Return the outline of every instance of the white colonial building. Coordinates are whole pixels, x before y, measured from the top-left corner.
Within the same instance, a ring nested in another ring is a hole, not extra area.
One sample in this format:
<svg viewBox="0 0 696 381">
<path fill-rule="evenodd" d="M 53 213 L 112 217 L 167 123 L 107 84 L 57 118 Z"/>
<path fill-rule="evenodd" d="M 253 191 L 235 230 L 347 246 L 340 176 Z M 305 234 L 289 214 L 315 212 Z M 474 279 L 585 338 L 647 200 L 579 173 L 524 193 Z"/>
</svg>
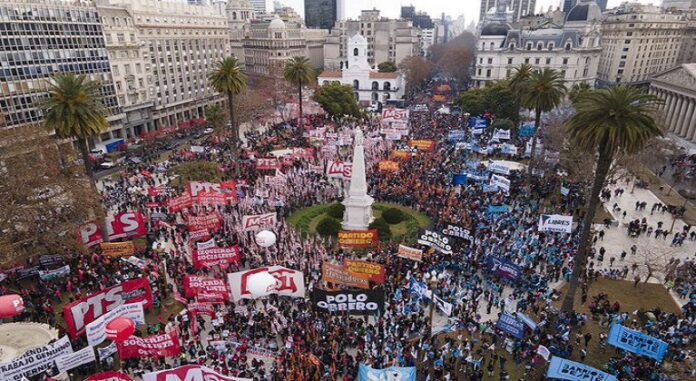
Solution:
<svg viewBox="0 0 696 381">
<path fill-rule="evenodd" d="M 594 0 L 579 0 L 577 4 L 569 13 L 563 26 L 548 23 L 536 29 L 513 29 L 510 24 L 510 15 L 506 8 L 505 2 L 500 0 L 495 14 L 490 14 L 479 35 L 475 71 L 472 78 L 477 87 L 483 87 L 489 82 L 506 79 L 514 73 L 514 69 L 524 63 L 530 64 L 536 68 L 551 68 L 561 72 L 568 87 L 581 82 L 594 86 L 597 75 L 598 65 L 602 49 L 600 45 L 601 10 Z"/>
<path fill-rule="evenodd" d="M 368 62 L 368 42 L 361 34 L 355 34 L 348 42 L 349 58 L 341 71 L 323 71 L 318 78 L 318 83 L 323 86 L 333 82 L 338 82 L 345 85 L 349 85 L 353 88 L 356 99 L 363 105 L 380 102 L 384 103 L 391 99 L 401 99 L 404 95 L 405 80 L 400 72 L 382 73 L 372 68 Z"/>
</svg>

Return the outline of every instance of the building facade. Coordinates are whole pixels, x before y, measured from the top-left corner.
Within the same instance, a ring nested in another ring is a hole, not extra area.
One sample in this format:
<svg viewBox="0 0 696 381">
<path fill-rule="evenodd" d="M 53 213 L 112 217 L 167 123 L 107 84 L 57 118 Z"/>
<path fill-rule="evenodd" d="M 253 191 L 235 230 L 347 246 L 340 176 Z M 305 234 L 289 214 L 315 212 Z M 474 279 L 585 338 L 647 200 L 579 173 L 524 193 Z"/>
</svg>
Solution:
<svg viewBox="0 0 696 381">
<path fill-rule="evenodd" d="M 659 110 L 662 115 L 662 120 L 667 130 L 668 131 L 692 143 L 696 143 L 696 63 L 692 63 L 681 65 L 657 74 L 650 79 L 649 93 L 658 97 L 664 101 Z"/>
<path fill-rule="evenodd" d="M 254 9 L 255 13 L 262 14 L 260 13 L 265 13 L 269 14 L 274 12 L 274 7 L 273 0 L 249 0 Z"/>
<path fill-rule="evenodd" d="M 682 13 L 685 19 L 685 27 L 682 36 L 682 42 L 677 60 L 679 64 L 686 63 L 692 63 L 696 62 L 696 7 L 695 9 L 688 11 Z"/>
<path fill-rule="evenodd" d="M 513 0 L 507 1 L 503 0 L 509 6 L 513 16 L 512 22 L 517 22 L 522 17 L 529 15 L 535 14 L 536 0 Z M 483 21 L 486 15 L 492 8 L 497 8 L 499 0 L 481 0 L 479 22 Z"/>
<path fill-rule="evenodd" d="M 108 112 L 109 130 L 102 136 L 107 139 L 112 133 L 121 134 L 123 115 L 119 106 L 102 29 L 101 19 L 94 3 L 85 1 L 78 3 L 60 1 L 8 0 L 0 3 L 0 113 L 4 115 L 5 127 L 18 127 L 41 122 L 43 116 L 38 103 L 46 96 L 50 77 L 58 73 L 84 74 L 101 83 L 100 94 Z"/>
<path fill-rule="evenodd" d="M 663 71 L 676 65 L 682 42 L 682 37 L 686 28 L 686 23 L 681 14 L 661 13 L 659 8 L 652 6 L 645 6 L 638 4 L 624 4 L 606 15 L 602 28 L 602 41 L 603 49 L 599 66 L 598 77 L 602 84 L 620 83 L 637 84 L 646 84 L 653 74 Z"/>
<path fill-rule="evenodd" d="M 368 40 L 359 34 L 355 34 L 345 43 L 351 53 L 347 61 L 347 66 L 340 70 L 323 71 L 318 77 L 318 82 L 321 86 L 336 82 L 352 87 L 357 101 L 363 105 L 383 103 L 391 99 L 401 99 L 404 95 L 405 83 L 401 72 L 381 73 L 374 69 L 368 60 L 369 44 Z"/>
<path fill-rule="evenodd" d="M 354 34 L 360 34 L 368 40 L 367 55 L 368 63 L 374 67 L 381 62 L 390 61 L 398 64 L 408 56 L 420 55 L 421 46 L 419 30 L 412 25 L 411 21 L 405 20 L 398 20 L 382 18 L 378 10 L 363 10 L 358 20 L 338 21 L 327 37 L 324 47 L 324 68 L 328 70 L 341 70 L 348 60 L 348 47 L 346 43 Z"/>
<path fill-rule="evenodd" d="M 509 16 L 503 3 L 499 5 L 495 14 L 490 17 L 481 31 L 478 42 L 475 69 L 472 79 L 476 87 L 482 87 L 490 82 L 508 78 L 514 73 L 514 69 L 524 63 L 530 64 L 537 68 L 551 68 L 560 72 L 569 88 L 575 84 L 584 83 L 594 86 L 596 78 L 599 58 L 601 52 L 600 39 L 601 12 L 596 4 L 591 0 L 581 0 L 569 14 L 565 24 L 562 28 L 552 25 L 548 27 L 532 30 L 513 29 L 508 22 Z"/>
<path fill-rule="evenodd" d="M 332 29 L 337 20 L 338 12 L 338 0 L 304 0 L 305 20 L 305 24 L 307 28 Z"/>
<path fill-rule="evenodd" d="M 118 0 L 103 1 L 105 11 L 122 13 L 127 20 L 114 21 L 117 25 L 131 24 L 136 31 L 127 36 L 115 27 L 109 26 L 110 37 L 115 46 L 110 50 L 119 53 L 112 62 L 112 69 L 124 77 L 121 86 L 128 108 L 141 106 L 140 113 L 147 104 L 153 122 L 133 127 L 135 133 L 176 125 L 188 120 L 204 117 L 204 107 L 224 100 L 208 83 L 207 75 L 215 69 L 217 62 L 230 55 L 229 31 L 227 18 L 212 7 L 148 0 L 120 4 Z M 125 50 L 140 54 L 137 59 L 119 52 Z M 147 94 L 142 98 L 141 78 Z M 124 42 L 120 43 L 120 33 L 124 34 Z"/>
</svg>

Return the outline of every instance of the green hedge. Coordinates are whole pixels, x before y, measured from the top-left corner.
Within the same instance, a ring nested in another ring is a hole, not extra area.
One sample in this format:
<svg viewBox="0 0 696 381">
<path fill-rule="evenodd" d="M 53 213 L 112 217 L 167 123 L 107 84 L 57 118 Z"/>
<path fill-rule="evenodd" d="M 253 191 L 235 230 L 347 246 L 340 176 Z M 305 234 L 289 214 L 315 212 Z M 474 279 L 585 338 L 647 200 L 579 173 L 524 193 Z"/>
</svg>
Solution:
<svg viewBox="0 0 696 381">
<path fill-rule="evenodd" d="M 378 218 L 373 221 L 369 226 L 370 229 L 376 229 L 378 232 L 380 240 L 389 240 L 392 236 L 390 228 L 388 223 L 382 218 Z"/>
<path fill-rule="evenodd" d="M 341 225 L 339 221 L 331 217 L 327 216 L 321 219 L 318 223 L 316 229 L 317 233 L 323 236 L 332 237 L 336 237 L 338 233 L 341 229 Z"/>
<path fill-rule="evenodd" d="M 405 219 L 404 213 L 399 209 L 395 208 L 390 208 L 382 212 L 382 218 L 389 224 L 397 224 L 401 222 Z"/>
<path fill-rule="evenodd" d="M 345 207 L 343 204 L 339 203 L 334 203 L 329 206 L 326 212 L 328 215 L 339 220 L 342 220 L 344 215 Z"/>
</svg>

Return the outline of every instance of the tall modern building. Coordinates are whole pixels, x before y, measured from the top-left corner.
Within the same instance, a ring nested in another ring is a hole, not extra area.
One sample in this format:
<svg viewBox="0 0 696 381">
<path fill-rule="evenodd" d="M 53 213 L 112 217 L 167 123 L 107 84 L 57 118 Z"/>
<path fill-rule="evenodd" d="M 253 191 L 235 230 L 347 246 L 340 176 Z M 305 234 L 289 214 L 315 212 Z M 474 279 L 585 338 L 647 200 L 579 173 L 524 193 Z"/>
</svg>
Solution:
<svg viewBox="0 0 696 381">
<path fill-rule="evenodd" d="M 598 78 L 603 83 L 616 83 L 645 84 L 653 74 L 672 68 L 677 64 L 683 36 L 686 29 L 686 22 L 681 14 L 674 14 L 662 13 L 659 8 L 650 5 L 630 4 L 625 3 L 606 16 L 602 26 L 602 41 L 603 49 L 600 60 Z"/>
<path fill-rule="evenodd" d="M 696 0 L 663 0 L 661 4 L 661 8 L 665 10 L 686 10 L 696 8 Z"/>
<path fill-rule="evenodd" d="M 333 28 L 338 16 L 338 0 L 304 0 L 305 18 L 305 24 L 307 28 L 331 29 Z"/>
<path fill-rule="evenodd" d="M 512 12 L 513 12 L 513 22 L 517 22 L 522 16 L 530 15 L 535 13 L 536 4 L 536 0 L 510 0 L 506 2 Z M 483 21 L 486 13 L 493 8 L 496 8 L 499 0 L 481 0 L 479 23 Z"/>
<path fill-rule="evenodd" d="M 101 91 L 102 100 L 109 113 L 110 129 L 101 138 L 107 138 L 114 132 L 120 134 L 123 115 L 118 103 L 99 13 L 94 3 L 86 1 L 76 2 L 37 0 L 14 0 L 0 2 L 0 113 L 4 114 L 6 127 L 17 127 L 42 122 L 42 112 L 37 105 L 46 95 L 50 77 L 58 73 L 86 74 L 90 79 L 101 82 Z"/>
<path fill-rule="evenodd" d="M 409 56 L 420 55 L 420 41 L 418 29 L 413 26 L 411 20 L 389 19 L 381 17 L 379 10 L 373 9 L 371 10 L 363 10 L 358 20 L 348 20 L 344 22 L 337 22 L 326 40 L 324 47 L 324 69 L 329 70 L 339 70 L 348 63 L 347 44 L 348 39 L 356 34 L 363 35 L 368 42 L 367 52 L 368 62 L 374 66 L 382 62 L 389 61 L 399 64 L 405 58 Z"/>
<path fill-rule="evenodd" d="M 563 13 L 564 11 L 567 15 L 569 13 L 572 8 L 576 5 L 577 1 L 578 0 L 563 0 L 562 7 Z M 605 7 L 606 9 L 606 4 Z"/>
<path fill-rule="evenodd" d="M 255 12 L 258 13 L 272 13 L 274 10 L 273 0 L 250 0 L 250 2 L 253 7 Z"/>
<path fill-rule="evenodd" d="M 608 0 L 597 0 L 597 3 L 600 8 L 602 11 L 602 12 L 606 11 L 607 7 Z"/>
</svg>

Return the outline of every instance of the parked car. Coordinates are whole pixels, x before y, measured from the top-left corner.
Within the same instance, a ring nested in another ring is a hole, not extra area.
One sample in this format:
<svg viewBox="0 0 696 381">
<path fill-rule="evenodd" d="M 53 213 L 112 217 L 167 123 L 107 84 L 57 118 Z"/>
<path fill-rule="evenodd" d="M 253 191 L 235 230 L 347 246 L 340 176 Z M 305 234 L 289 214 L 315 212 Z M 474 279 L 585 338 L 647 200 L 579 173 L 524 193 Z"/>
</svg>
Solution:
<svg viewBox="0 0 696 381">
<path fill-rule="evenodd" d="M 91 149 L 89 153 L 92 157 L 96 159 L 100 159 L 102 158 L 104 154 L 103 150 L 99 149 Z"/>
<path fill-rule="evenodd" d="M 102 169 L 110 169 L 115 167 L 116 165 L 117 164 L 113 161 L 109 160 L 105 160 L 99 164 L 99 167 Z"/>
</svg>

